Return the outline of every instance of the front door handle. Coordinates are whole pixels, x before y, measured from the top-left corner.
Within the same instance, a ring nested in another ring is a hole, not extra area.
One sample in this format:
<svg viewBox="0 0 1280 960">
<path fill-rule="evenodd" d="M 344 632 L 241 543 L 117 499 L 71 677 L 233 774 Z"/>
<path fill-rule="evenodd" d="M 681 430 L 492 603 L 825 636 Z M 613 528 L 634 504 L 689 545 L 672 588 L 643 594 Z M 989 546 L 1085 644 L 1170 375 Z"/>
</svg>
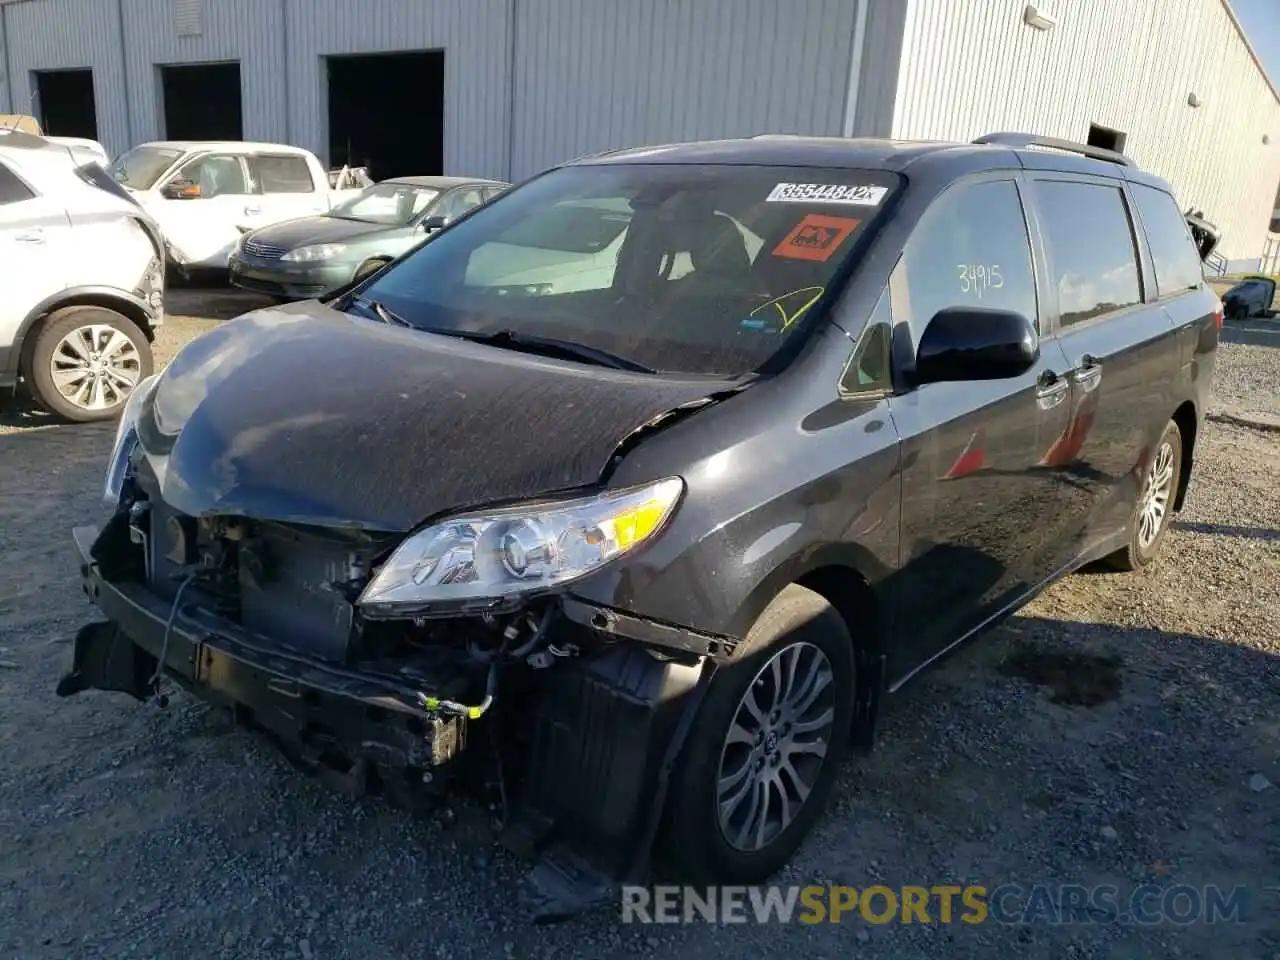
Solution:
<svg viewBox="0 0 1280 960">
<path fill-rule="evenodd" d="M 37 244 L 45 242 L 45 238 L 42 230 L 38 228 L 32 228 L 14 235 L 14 239 L 19 242 Z"/>
<path fill-rule="evenodd" d="M 245 215 L 253 216 L 261 213 L 261 208 L 256 206 L 246 206 L 243 211 Z"/>
<path fill-rule="evenodd" d="M 1036 394 L 1038 406 L 1043 410 L 1048 410 L 1055 407 L 1065 400 L 1071 386 L 1067 379 L 1051 371 L 1045 370 L 1037 380 Z"/>
<path fill-rule="evenodd" d="M 1072 379 L 1086 391 L 1090 391 L 1098 387 L 1102 374 L 1102 366 L 1100 360 L 1086 353 L 1081 359 L 1080 364 L 1072 373 Z"/>
</svg>

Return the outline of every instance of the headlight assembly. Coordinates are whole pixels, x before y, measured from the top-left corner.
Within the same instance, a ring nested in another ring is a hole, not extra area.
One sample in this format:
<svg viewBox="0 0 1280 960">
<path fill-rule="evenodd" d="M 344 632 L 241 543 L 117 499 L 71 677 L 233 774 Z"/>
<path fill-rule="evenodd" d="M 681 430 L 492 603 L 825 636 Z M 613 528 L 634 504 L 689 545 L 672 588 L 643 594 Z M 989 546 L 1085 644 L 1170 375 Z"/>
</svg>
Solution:
<svg viewBox="0 0 1280 960">
<path fill-rule="evenodd" d="M 343 252 L 346 248 L 346 244 L 336 243 L 326 243 L 299 247 L 284 253 L 280 260 L 292 262 L 310 262 L 334 258 Z"/>
<path fill-rule="evenodd" d="M 118 501 L 128 469 L 129 459 L 137 442 L 136 425 L 146 399 L 153 393 L 160 376 L 152 375 L 138 381 L 123 407 L 107 469 L 103 490 L 103 498 L 113 504 Z"/>
<path fill-rule="evenodd" d="M 377 572 L 358 601 L 367 616 L 398 616 L 460 601 L 494 600 L 548 590 L 582 577 L 630 551 L 655 535 L 672 514 L 683 491 L 683 481 L 676 476 L 649 484 L 577 499 L 530 503 L 449 518 L 413 534 L 403 542 Z"/>
</svg>

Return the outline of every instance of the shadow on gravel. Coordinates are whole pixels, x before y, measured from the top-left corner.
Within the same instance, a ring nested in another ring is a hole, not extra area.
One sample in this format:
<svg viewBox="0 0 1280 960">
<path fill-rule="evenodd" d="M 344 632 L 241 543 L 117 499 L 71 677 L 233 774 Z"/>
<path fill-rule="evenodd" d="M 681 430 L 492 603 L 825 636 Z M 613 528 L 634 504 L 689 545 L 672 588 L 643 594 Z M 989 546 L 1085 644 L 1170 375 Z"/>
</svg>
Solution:
<svg viewBox="0 0 1280 960">
<path fill-rule="evenodd" d="M 1244 321 L 1239 325 L 1225 323 L 1220 332 L 1220 341 L 1228 343 L 1268 347 L 1280 347 L 1280 322 L 1269 320 Z"/>
<path fill-rule="evenodd" d="M 1051 703 L 1067 705 L 1091 707 L 1118 699 L 1121 689 L 1120 658 L 1116 656 L 1102 656 L 1082 653 L 1044 650 L 1020 645 L 999 664 L 997 669 L 1003 676 L 1021 679 L 1049 690 Z"/>
<path fill-rule="evenodd" d="M 0 392 L 0 428 L 34 429 L 67 424 L 60 418 L 42 409 L 25 393 L 6 392 Z"/>
<path fill-rule="evenodd" d="M 1280 541 L 1280 530 L 1260 527 L 1228 525 L 1224 524 L 1181 521 L 1174 521 L 1173 525 L 1174 529 L 1213 535 L 1226 536 L 1267 541 Z"/>
</svg>

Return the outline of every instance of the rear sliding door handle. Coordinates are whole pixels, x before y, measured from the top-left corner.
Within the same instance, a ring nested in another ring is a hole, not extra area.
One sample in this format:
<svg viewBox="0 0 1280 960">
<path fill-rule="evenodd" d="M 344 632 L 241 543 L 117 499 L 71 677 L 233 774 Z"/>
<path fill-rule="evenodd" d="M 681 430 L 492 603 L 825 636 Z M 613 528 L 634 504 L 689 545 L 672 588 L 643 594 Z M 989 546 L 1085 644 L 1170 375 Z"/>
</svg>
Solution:
<svg viewBox="0 0 1280 960">
<path fill-rule="evenodd" d="M 1036 394 L 1038 406 L 1043 410 L 1047 410 L 1057 406 L 1066 398 L 1070 388 L 1070 382 L 1065 378 L 1050 371 L 1044 371 L 1037 380 Z"/>
<path fill-rule="evenodd" d="M 1098 359 L 1087 354 L 1082 357 L 1080 364 L 1072 374 L 1072 379 L 1087 391 L 1096 388 L 1100 381 L 1102 374 L 1102 365 Z"/>
<path fill-rule="evenodd" d="M 36 244 L 45 243 L 45 238 L 43 232 L 40 228 L 32 228 L 14 235 L 14 240 L 23 243 Z"/>
</svg>

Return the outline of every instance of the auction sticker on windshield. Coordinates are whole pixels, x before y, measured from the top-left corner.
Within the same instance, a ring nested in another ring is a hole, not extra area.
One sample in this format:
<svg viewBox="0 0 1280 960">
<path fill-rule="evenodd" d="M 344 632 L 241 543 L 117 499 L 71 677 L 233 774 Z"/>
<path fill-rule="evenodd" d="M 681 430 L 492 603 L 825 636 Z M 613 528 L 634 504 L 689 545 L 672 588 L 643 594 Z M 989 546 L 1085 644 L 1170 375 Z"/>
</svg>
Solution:
<svg viewBox="0 0 1280 960">
<path fill-rule="evenodd" d="M 777 183 L 766 198 L 766 202 L 789 202 L 832 203 L 862 206 L 878 206 L 888 191 L 886 186 L 801 183 L 781 182 Z"/>
<path fill-rule="evenodd" d="M 841 244 L 857 227 L 860 221 L 856 219 L 809 214 L 773 249 L 773 255 L 787 258 L 825 262 L 831 257 Z"/>
</svg>

